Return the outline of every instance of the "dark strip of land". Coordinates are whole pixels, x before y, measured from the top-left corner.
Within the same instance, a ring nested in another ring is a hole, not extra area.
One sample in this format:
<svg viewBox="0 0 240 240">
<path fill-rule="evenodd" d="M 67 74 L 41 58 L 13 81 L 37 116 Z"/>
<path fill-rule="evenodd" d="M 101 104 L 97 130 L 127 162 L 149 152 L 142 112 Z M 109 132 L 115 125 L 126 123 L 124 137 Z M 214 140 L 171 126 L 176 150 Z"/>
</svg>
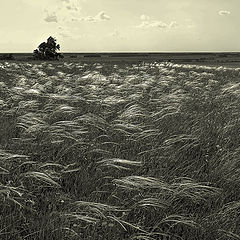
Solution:
<svg viewBox="0 0 240 240">
<path fill-rule="evenodd" d="M 99 62 L 120 62 L 157 61 L 164 61 L 180 63 L 206 63 L 210 64 L 223 63 L 235 63 L 240 65 L 240 52 L 179 52 L 175 53 L 171 52 L 165 52 L 161 53 L 155 52 L 129 52 L 109 53 L 105 52 L 103 53 L 63 53 L 64 57 L 64 62 L 69 60 L 73 61 L 94 62 L 94 61 Z M 10 60 L 12 59 L 21 61 L 32 60 L 32 53 L 11 53 L 13 54 L 0 53 L 0 60 Z M 9 58 L 10 54 L 12 56 Z"/>
</svg>

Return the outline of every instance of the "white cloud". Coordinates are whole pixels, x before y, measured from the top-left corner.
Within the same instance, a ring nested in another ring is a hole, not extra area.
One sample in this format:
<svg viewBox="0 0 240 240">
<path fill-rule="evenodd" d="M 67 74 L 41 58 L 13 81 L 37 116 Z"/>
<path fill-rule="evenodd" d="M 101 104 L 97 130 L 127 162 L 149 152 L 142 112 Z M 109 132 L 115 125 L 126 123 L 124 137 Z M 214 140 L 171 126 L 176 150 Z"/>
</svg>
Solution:
<svg viewBox="0 0 240 240">
<path fill-rule="evenodd" d="M 81 9 L 80 0 L 59 0 L 60 6 L 59 4 L 54 7 L 45 9 L 45 13 L 46 17 L 44 19 L 45 21 L 50 23 L 51 22 L 59 23 L 63 24 L 69 22 L 74 21 L 74 19 L 79 19 L 81 15 Z"/>
<path fill-rule="evenodd" d="M 218 12 L 220 16 L 230 15 L 232 13 L 230 11 L 222 10 Z"/>
<path fill-rule="evenodd" d="M 150 19 L 150 17 L 144 14 L 142 15 L 141 15 L 140 19 L 143 21 L 149 21 Z"/>
<path fill-rule="evenodd" d="M 171 29 L 176 28 L 180 25 L 175 21 L 172 21 L 172 22 L 168 24 L 164 22 L 159 20 L 155 20 L 148 16 L 143 14 L 143 15 L 140 16 L 140 18 L 142 22 L 137 26 L 135 27 L 140 28 L 146 29 L 149 28 L 168 29 L 167 28 Z"/>
<path fill-rule="evenodd" d="M 81 18 L 82 21 L 87 21 L 91 22 L 95 21 L 95 18 L 91 16 L 86 16 L 88 17 L 83 18 L 85 17 Z"/>
<path fill-rule="evenodd" d="M 99 20 L 110 20 L 110 17 L 107 15 L 102 11 L 103 12 L 99 12 L 96 16 L 95 18 Z"/>
<path fill-rule="evenodd" d="M 179 27 L 179 25 L 176 21 L 172 21 L 169 25 L 169 28 L 172 28 L 170 29 L 175 28 Z"/>
<path fill-rule="evenodd" d="M 149 23 L 148 22 L 149 27 L 166 28 L 169 26 L 167 24 L 161 21 L 153 21 Z"/>
<path fill-rule="evenodd" d="M 80 1 L 82 0 L 58 0 L 58 1 L 60 5 L 58 5 L 58 10 L 62 11 L 67 10 L 72 11 L 76 11 L 76 12 L 81 10 L 81 3 Z"/>
<path fill-rule="evenodd" d="M 47 16 L 43 19 L 47 22 L 53 22 L 57 23 L 58 21 L 57 17 L 55 12 L 49 13 L 46 9 L 45 11 L 47 14 Z"/>
<path fill-rule="evenodd" d="M 80 21 L 84 21 L 95 22 L 106 21 L 111 19 L 108 15 L 104 14 L 106 13 L 102 11 L 100 12 L 95 16 L 91 16 L 83 17 L 79 18 Z"/>
<path fill-rule="evenodd" d="M 67 5 L 66 7 L 68 10 L 79 11 L 79 8 L 74 5 Z"/>
<path fill-rule="evenodd" d="M 78 12 L 79 11 L 81 10 L 81 5 L 80 7 L 79 1 L 73 0 L 62 0 L 67 4 L 64 4 L 67 10 L 74 11 Z"/>
<path fill-rule="evenodd" d="M 82 16 L 81 7 L 81 2 L 84 0 L 58 0 L 60 4 L 54 8 L 45 10 L 45 15 L 47 16 L 43 19 L 48 23 L 52 22 L 59 23 L 63 25 L 66 25 L 67 23 L 84 21 L 89 22 L 100 22 L 107 21 L 111 19 L 109 15 L 108 15 L 103 11 L 98 12 L 96 15 L 90 16 Z"/>
<path fill-rule="evenodd" d="M 169 26 L 165 23 L 161 21 L 151 20 L 153 21 L 142 21 L 140 25 L 136 26 L 137 28 L 141 28 L 145 29 L 150 28 L 159 28 L 163 29 L 168 27 Z"/>
</svg>

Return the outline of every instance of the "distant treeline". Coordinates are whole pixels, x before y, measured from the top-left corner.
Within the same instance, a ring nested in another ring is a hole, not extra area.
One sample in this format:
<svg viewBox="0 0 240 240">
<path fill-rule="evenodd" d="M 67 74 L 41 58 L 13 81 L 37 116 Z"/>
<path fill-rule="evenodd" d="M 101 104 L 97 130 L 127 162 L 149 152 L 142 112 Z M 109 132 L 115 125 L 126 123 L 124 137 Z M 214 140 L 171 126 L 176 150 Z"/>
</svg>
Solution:
<svg viewBox="0 0 240 240">
<path fill-rule="evenodd" d="M 240 53 L 236 52 L 196 52 L 190 52 L 192 53 L 184 52 L 180 53 L 180 52 L 175 53 L 173 52 L 166 53 L 156 52 L 113 52 L 103 52 L 69 53 L 64 53 L 64 54 L 57 52 L 61 47 L 56 43 L 56 39 L 49 37 L 46 42 L 41 43 L 38 48 L 34 50 L 33 54 L 29 53 L 0 53 L 0 60 L 30 61 L 33 60 L 59 60 L 64 57 L 65 61 L 96 61 L 103 61 L 110 62 L 114 61 L 118 62 L 119 61 L 123 62 L 132 61 L 163 61 L 181 63 L 189 63 L 208 62 L 212 63 L 219 62 L 240 62 Z"/>
<path fill-rule="evenodd" d="M 0 56 L 0 60 L 15 60 L 15 59 L 12 53 L 8 53 L 10 54 L 4 54 Z"/>
</svg>

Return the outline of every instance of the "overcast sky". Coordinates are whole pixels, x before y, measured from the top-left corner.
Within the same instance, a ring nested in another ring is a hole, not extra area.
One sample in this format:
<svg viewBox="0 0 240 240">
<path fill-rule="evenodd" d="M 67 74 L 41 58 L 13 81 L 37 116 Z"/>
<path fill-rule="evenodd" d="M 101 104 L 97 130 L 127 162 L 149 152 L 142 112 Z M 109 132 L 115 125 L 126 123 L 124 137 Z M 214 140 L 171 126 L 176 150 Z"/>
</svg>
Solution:
<svg viewBox="0 0 240 240">
<path fill-rule="evenodd" d="M 151 51 L 240 51 L 240 0 L 1 0 L 0 5 L 0 52 L 32 52 L 41 42 L 46 41 L 47 37 L 51 35 L 56 37 L 62 52 L 90 52 Z"/>
</svg>

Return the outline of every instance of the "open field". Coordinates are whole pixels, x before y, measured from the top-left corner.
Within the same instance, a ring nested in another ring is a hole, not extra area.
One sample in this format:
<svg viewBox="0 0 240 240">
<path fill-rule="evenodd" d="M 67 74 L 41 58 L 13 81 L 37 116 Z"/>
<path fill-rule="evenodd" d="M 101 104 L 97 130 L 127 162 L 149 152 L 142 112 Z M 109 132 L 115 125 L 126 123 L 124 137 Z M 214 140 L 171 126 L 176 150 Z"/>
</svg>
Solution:
<svg viewBox="0 0 240 240">
<path fill-rule="evenodd" d="M 0 61 L 0 226 L 0 240 L 78 240 L 82 239 L 105 240 L 120 239 L 139 240 L 233 240 L 240 239 L 240 166 L 239 162 L 240 152 L 240 68 L 214 67 L 171 63 L 167 62 L 159 63 L 90 63 L 68 62 L 42 62 Z"/>
</svg>

